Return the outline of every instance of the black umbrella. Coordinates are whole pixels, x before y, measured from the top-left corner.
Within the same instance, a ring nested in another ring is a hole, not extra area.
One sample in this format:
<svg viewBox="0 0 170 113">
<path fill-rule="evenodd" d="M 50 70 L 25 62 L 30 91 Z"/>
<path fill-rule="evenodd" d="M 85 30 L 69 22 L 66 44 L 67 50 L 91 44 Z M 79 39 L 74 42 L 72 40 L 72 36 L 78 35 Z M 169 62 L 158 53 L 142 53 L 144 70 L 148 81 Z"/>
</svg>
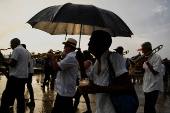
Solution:
<svg viewBox="0 0 170 113">
<path fill-rule="evenodd" d="M 93 31 L 98 30 L 103 30 L 108 32 L 114 37 L 118 36 L 129 37 L 133 34 L 129 28 L 121 18 L 119 17 L 114 13 L 110 11 L 102 9 L 92 5 L 85 5 L 79 4 L 65 3 L 67 4 L 48 7 L 38 13 L 30 19 L 27 23 L 28 23 L 34 28 L 36 28 L 44 31 L 47 32 L 52 35 L 67 34 L 71 35 L 80 34 L 80 39 L 82 35 L 91 35 Z M 80 40 L 79 41 L 79 47 L 80 45 Z"/>
</svg>

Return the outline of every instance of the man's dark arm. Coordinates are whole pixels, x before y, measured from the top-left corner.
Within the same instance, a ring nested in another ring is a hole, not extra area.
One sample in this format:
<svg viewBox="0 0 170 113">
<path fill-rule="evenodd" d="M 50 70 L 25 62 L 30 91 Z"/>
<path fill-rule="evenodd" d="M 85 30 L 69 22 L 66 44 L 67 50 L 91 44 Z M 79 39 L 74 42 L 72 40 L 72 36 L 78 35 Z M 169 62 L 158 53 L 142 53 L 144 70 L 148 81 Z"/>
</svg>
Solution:
<svg viewBox="0 0 170 113">
<path fill-rule="evenodd" d="M 86 93 L 106 93 L 121 94 L 127 94 L 132 93 L 133 89 L 133 86 L 128 75 L 128 73 L 125 73 L 119 76 L 120 83 L 116 85 L 110 86 L 100 86 L 93 83 L 89 83 L 91 84 L 87 86 L 79 86 L 80 91 Z"/>
<path fill-rule="evenodd" d="M 150 70 L 155 76 L 156 74 L 157 76 L 158 72 L 154 70 L 152 65 L 148 62 L 146 64 Z"/>
</svg>

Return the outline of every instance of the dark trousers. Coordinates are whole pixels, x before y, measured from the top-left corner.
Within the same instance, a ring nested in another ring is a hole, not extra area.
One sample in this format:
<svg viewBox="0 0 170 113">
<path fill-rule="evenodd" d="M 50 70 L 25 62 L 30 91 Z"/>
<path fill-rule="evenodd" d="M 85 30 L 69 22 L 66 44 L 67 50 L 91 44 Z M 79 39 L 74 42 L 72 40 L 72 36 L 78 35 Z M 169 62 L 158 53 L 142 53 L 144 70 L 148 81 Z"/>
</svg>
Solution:
<svg viewBox="0 0 170 113">
<path fill-rule="evenodd" d="M 78 87 L 77 89 L 74 99 L 75 97 L 74 108 L 77 109 L 77 107 L 79 104 L 80 98 L 82 94 L 80 93 Z M 88 95 L 89 94 L 83 94 L 83 96 L 85 100 L 87 106 L 87 110 L 90 111 L 91 111 L 90 102 Z"/>
<path fill-rule="evenodd" d="M 159 92 L 160 91 L 156 90 L 148 93 L 144 93 L 145 97 L 145 102 L 144 109 L 144 113 L 156 113 L 155 106 L 158 96 Z"/>
<path fill-rule="evenodd" d="M 29 76 L 27 82 L 27 87 L 30 94 L 30 98 L 31 102 L 34 102 L 34 94 L 32 84 L 32 79 L 33 73 L 29 73 Z"/>
<path fill-rule="evenodd" d="M 45 76 L 43 84 L 43 86 L 45 86 L 47 79 L 49 82 L 50 76 L 51 74 L 52 79 L 51 83 L 51 87 L 54 88 L 54 82 L 56 74 L 56 73 L 52 67 L 50 66 L 51 67 L 46 67 L 45 70 Z"/>
<path fill-rule="evenodd" d="M 2 95 L 1 102 L 1 106 L 0 113 L 9 113 L 9 107 L 11 103 L 13 103 L 15 97 L 17 100 L 17 113 L 24 113 L 25 111 L 25 105 L 24 94 L 26 79 L 22 78 L 18 78 L 11 76 L 10 76 L 7 81 L 6 88 L 3 93 Z"/>
<path fill-rule="evenodd" d="M 64 113 L 62 112 L 67 113 L 72 113 L 73 111 L 73 97 L 67 97 L 61 96 L 58 94 L 57 93 L 56 99 L 54 105 L 54 106 L 51 113 Z"/>
</svg>

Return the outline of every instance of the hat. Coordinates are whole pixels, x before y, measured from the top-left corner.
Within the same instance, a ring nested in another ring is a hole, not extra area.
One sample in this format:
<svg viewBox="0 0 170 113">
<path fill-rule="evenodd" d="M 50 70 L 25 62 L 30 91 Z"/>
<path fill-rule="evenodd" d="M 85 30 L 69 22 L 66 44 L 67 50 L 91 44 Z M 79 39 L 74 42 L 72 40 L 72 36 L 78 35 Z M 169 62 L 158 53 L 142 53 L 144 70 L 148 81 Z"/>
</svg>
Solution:
<svg viewBox="0 0 170 113">
<path fill-rule="evenodd" d="M 76 48 L 77 41 L 76 40 L 72 38 L 68 38 L 67 41 L 62 43 L 63 44 L 68 44 Z"/>
<path fill-rule="evenodd" d="M 115 49 L 113 49 L 117 52 L 122 53 L 124 49 L 123 48 L 122 46 L 119 46 Z"/>
</svg>

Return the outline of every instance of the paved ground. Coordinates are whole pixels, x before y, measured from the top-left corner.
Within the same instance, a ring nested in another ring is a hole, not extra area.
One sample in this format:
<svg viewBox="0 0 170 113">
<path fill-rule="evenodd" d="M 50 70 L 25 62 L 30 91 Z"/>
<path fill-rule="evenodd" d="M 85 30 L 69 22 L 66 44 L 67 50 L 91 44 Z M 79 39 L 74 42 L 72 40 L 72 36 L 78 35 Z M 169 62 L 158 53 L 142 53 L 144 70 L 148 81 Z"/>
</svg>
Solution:
<svg viewBox="0 0 170 113">
<path fill-rule="evenodd" d="M 51 112 L 55 98 L 57 93 L 53 90 L 51 90 L 49 86 L 46 86 L 44 90 L 41 87 L 44 76 L 44 74 L 34 74 L 33 79 L 33 83 L 32 83 L 34 91 L 35 99 L 35 107 L 30 107 L 26 106 L 26 113 L 51 113 Z M 166 83 L 165 84 L 165 92 L 160 94 L 157 102 L 156 107 L 157 113 L 170 113 L 170 84 Z M 142 76 L 140 75 L 136 75 L 137 79 L 135 87 L 139 99 L 140 105 L 138 109 L 137 113 L 143 113 L 144 99 L 144 94 L 143 94 L 141 85 L 142 83 Z M 77 113 L 81 113 L 87 110 L 86 106 L 85 101 L 83 97 L 83 95 L 80 99 L 80 103 L 77 110 Z M 0 76 L 0 100 L 6 84 L 6 80 L 5 76 L 1 75 Z M 95 99 L 95 94 L 89 94 L 91 104 L 92 112 L 95 113 L 96 108 Z M 25 102 L 28 102 L 29 100 L 29 93 L 26 87 L 25 94 Z M 14 107 L 10 108 L 10 113 L 16 113 L 16 101 L 15 99 Z"/>
</svg>

